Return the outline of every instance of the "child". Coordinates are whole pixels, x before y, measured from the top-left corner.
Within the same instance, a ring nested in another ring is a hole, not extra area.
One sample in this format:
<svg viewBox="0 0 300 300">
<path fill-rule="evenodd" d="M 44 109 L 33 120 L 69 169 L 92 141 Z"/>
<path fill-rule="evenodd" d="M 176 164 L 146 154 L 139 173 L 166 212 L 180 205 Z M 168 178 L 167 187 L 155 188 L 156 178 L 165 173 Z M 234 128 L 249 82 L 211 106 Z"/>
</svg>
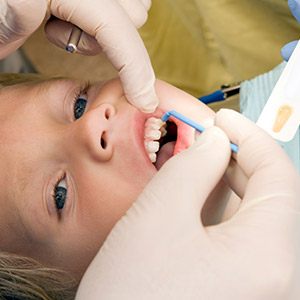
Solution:
<svg viewBox="0 0 300 300">
<path fill-rule="evenodd" d="M 124 96 L 120 81 L 116 79 L 104 83 L 88 84 L 68 79 L 57 79 L 45 80 L 33 76 L 25 79 L 19 74 L 17 80 L 2 80 L 2 87 L 0 91 L 0 137 L 2 142 L 0 149 L 1 160 L 0 166 L 1 236 L 1 250 L 33 258 L 47 266 L 54 266 L 69 272 L 79 280 L 116 222 L 122 217 L 163 163 L 173 155 L 190 146 L 193 142 L 195 133 L 193 129 L 182 123 L 177 123 L 177 137 L 170 132 L 175 130 L 167 128 L 168 133 L 164 139 L 167 144 L 159 145 L 160 136 L 165 134 L 165 129 L 161 129 L 160 117 L 167 111 L 173 109 L 184 114 L 205 126 L 211 125 L 214 114 L 212 110 L 188 94 L 162 81 L 156 81 L 156 88 L 160 101 L 159 107 L 154 114 L 144 114 L 131 105 Z M 228 198 L 224 195 L 224 206 L 218 202 L 218 210 L 209 205 L 203 216 L 207 223 L 212 223 L 225 216 L 224 208 Z M 224 187 L 223 181 L 220 186 Z"/>
</svg>

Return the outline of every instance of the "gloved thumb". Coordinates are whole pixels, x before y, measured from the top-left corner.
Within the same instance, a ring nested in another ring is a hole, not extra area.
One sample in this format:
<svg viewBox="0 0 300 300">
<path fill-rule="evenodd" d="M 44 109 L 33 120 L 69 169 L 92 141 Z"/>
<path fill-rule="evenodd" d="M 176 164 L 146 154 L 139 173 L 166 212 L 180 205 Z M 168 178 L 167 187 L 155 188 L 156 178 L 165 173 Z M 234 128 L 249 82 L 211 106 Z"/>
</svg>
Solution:
<svg viewBox="0 0 300 300">
<path fill-rule="evenodd" d="M 4 58 L 6 56 L 11 53 L 23 44 L 28 37 L 39 27 L 45 17 L 47 9 L 47 1 L 43 0 L 28 0 L 24 1 L 14 0 L 1 0 L 0 3 L 0 58 Z"/>
</svg>

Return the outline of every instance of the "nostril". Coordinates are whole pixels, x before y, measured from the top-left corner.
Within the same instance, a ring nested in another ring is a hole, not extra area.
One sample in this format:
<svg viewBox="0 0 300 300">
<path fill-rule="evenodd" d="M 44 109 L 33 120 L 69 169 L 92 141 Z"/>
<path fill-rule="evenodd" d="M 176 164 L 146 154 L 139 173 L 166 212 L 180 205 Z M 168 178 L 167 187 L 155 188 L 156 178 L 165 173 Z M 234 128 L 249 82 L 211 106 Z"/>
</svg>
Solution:
<svg viewBox="0 0 300 300">
<path fill-rule="evenodd" d="M 105 111 L 104 115 L 107 120 L 111 117 L 112 112 L 110 108 L 106 108 L 108 109 L 105 109 Z"/>
<path fill-rule="evenodd" d="M 106 149 L 107 145 L 106 138 L 106 132 L 103 132 L 103 133 L 100 140 L 101 147 L 104 149 Z"/>
</svg>

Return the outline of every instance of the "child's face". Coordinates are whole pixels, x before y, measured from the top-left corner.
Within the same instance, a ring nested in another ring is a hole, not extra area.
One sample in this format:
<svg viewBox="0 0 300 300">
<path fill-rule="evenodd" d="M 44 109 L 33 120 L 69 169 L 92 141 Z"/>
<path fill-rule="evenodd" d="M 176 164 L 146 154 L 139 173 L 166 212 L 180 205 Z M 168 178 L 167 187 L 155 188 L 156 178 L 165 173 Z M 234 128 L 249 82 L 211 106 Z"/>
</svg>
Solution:
<svg viewBox="0 0 300 300">
<path fill-rule="evenodd" d="M 154 114 L 143 114 L 128 103 L 118 80 L 112 80 L 103 85 L 99 84 L 93 85 L 79 97 L 87 100 L 86 108 L 84 100 L 75 100 L 81 84 L 71 80 L 52 80 L 42 83 L 8 87 L 0 91 L 0 158 L 0 234 L 2 250 L 14 252 L 33 257 L 47 264 L 64 268 L 80 276 L 96 253 L 111 229 L 131 205 L 157 171 L 144 147 L 145 121 Z M 156 90 L 161 102 L 159 108 L 154 115 L 159 118 L 166 110 L 175 109 L 200 122 L 214 115 L 211 110 L 187 94 L 161 81 L 156 81 Z M 181 137 L 176 149 L 180 150 L 192 143 L 193 131 L 188 127 L 182 127 L 180 132 L 186 137 Z M 165 155 L 169 157 L 167 153 L 170 149 L 166 146 Z M 74 117 L 74 101 L 77 109 Z"/>
</svg>

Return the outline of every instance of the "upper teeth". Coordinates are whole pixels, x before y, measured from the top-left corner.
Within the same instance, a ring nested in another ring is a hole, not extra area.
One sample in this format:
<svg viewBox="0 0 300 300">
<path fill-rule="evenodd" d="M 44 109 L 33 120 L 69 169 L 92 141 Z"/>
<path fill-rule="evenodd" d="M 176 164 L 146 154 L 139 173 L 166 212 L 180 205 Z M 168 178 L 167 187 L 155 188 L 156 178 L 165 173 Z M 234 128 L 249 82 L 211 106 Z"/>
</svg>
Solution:
<svg viewBox="0 0 300 300">
<path fill-rule="evenodd" d="M 159 150 L 159 144 L 158 140 L 163 136 L 166 134 L 166 129 L 163 127 L 165 123 L 160 119 L 154 117 L 150 117 L 145 123 L 145 133 L 144 138 L 145 148 L 148 153 L 150 159 L 152 163 L 156 162 L 157 156 L 156 152 Z"/>
</svg>

